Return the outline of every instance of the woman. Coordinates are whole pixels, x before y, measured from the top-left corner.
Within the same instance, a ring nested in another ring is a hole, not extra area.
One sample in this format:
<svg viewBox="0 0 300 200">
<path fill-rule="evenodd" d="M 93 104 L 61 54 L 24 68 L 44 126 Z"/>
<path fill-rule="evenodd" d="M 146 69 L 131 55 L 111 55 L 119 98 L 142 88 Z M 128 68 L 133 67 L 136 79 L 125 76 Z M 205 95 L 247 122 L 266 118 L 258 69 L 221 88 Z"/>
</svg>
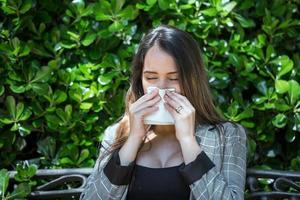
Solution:
<svg viewBox="0 0 300 200">
<path fill-rule="evenodd" d="M 246 135 L 244 129 L 239 125 L 223 121 L 219 116 L 214 106 L 209 87 L 199 48 L 196 42 L 189 34 L 174 27 L 163 25 L 152 30 L 143 37 L 133 61 L 131 84 L 126 100 L 126 108 L 124 116 L 119 122 L 106 129 L 99 158 L 93 172 L 81 197 L 86 200 L 107 199 L 133 200 L 140 199 L 144 200 L 149 199 L 190 199 L 243 199 L 246 169 Z M 157 104 L 161 99 L 157 89 L 147 94 L 147 87 L 154 86 L 162 89 L 169 88 L 175 88 L 175 92 L 167 91 L 163 98 L 165 102 L 165 107 L 173 117 L 175 125 L 145 125 L 143 119 L 157 110 Z"/>
</svg>

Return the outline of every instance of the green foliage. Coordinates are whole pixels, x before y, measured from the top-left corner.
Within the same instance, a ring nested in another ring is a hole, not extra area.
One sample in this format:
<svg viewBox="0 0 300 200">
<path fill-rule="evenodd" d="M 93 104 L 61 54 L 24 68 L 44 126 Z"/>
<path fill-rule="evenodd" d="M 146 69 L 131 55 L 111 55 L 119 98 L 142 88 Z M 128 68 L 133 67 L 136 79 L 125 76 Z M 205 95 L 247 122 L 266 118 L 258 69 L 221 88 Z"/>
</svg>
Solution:
<svg viewBox="0 0 300 200">
<path fill-rule="evenodd" d="M 9 174 L 7 170 L 5 169 L 0 170 L 0 195 L 2 200 L 17 199 L 21 199 L 29 195 L 31 191 L 32 187 L 36 185 L 36 182 L 31 179 L 35 175 L 37 168 L 35 165 L 27 165 L 29 164 L 25 162 L 22 164 L 18 164 L 16 168 L 17 173 L 16 173 L 14 177 L 14 182 L 15 180 L 16 184 L 14 184 L 14 189 L 10 192 L 9 190 L 8 192 L 9 178 Z"/>
<path fill-rule="evenodd" d="M 101 140 L 105 128 L 123 114 L 124 106 L 124 96 L 129 85 L 130 65 L 132 57 L 143 34 L 152 27 L 161 24 L 169 24 L 191 33 L 201 46 L 212 90 L 217 104 L 225 117 L 246 127 L 249 131 L 248 150 L 248 166 L 266 166 L 270 168 L 300 170 L 299 160 L 300 150 L 300 92 L 299 79 L 300 65 L 299 44 L 300 36 L 299 0 L 277 0 L 270 2 L 266 0 L 240 0 L 232 1 L 210 0 L 205 1 L 185 0 L 150 0 L 144 1 L 106 0 L 87 2 L 82 0 L 68 1 L 1 0 L 0 15 L 3 19 L 0 23 L 0 110 L 0 167 L 10 169 L 20 160 L 27 160 L 41 168 L 48 167 L 56 168 L 65 167 L 93 167 L 98 151 L 97 143 Z"/>
</svg>

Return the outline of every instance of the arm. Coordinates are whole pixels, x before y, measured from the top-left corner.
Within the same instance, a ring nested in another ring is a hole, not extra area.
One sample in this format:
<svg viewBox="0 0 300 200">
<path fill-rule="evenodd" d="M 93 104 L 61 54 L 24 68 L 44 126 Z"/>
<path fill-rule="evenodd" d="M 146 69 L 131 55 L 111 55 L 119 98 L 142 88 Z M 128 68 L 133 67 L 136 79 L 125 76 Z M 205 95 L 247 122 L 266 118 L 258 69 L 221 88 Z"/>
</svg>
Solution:
<svg viewBox="0 0 300 200">
<path fill-rule="evenodd" d="M 222 156 L 219 152 L 219 146 L 216 151 L 212 151 L 213 155 L 211 156 L 212 160 L 206 155 L 205 151 L 201 152 L 194 161 L 180 169 L 182 175 L 184 179 L 190 186 L 193 196 L 197 199 L 233 199 L 237 200 L 244 199 L 244 190 L 246 171 L 246 137 L 245 130 L 240 126 L 228 125 L 225 129 L 225 140 L 224 159 L 222 163 L 220 161 Z M 207 134 L 213 134 L 215 133 L 209 132 Z"/>
<path fill-rule="evenodd" d="M 105 200 L 116 200 L 121 199 L 126 189 L 126 185 L 119 185 L 113 184 L 104 172 L 104 168 L 110 163 L 110 166 L 116 162 L 116 154 L 111 154 L 99 162 L 99 157 L 92 173 L 87 180 L 87 184 L 84 190 L 81 195 L 80 200 L 96 200 L 100 199 Z M 117 125 L 113 125 L 115 126 L 109 127 L 105 130 L 104 137 L 101 143 L 102 145 L 100 151 L 100 155 L 105 152 L 105 149 L 108 149 L 111 144 L 113 143 L 115 135 L 115 130 Z M 124 168 L 122 168 L 121 171 L 124 172 Z"/>
</svg>

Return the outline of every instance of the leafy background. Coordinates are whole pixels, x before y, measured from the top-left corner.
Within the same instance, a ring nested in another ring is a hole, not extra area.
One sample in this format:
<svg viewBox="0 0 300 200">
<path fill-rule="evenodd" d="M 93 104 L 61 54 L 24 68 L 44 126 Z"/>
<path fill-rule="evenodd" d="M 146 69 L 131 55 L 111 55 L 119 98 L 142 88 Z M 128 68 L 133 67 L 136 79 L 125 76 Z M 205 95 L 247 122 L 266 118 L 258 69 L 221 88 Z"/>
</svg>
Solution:
<svg viewBox="0 0 300 200">
<path fill-rule="evenodd" d="M 218 107 L 227 119 L 240 123 L 249 130 L 248 151 L 248 167 L 268 169 L 300 170 L 300 78 L 300 35 L 299 0 L 237 0 L 233 1 L 227 0 L 150 0 L 142 1 L 110 0 L 87 1 L 79 0 L 68 1 L 48 0 L 0 0 L 0 130 L 0 168 L 7 169 L 1 171 L 2 197 L 17 194 L 12 192 L 5 192 L 7 185 L 7 170 L 18 170 L 21 191 L 28 191 L 36 184 L 29 180 L 37 168 L 93 167 L 98 153 L 98 145 L 102 138 L 104 129 L 122 115 L 124 107 L 124 96 L 128 87 L 131 61 L 142 35 L 151 28 L 160 24 L 170 24 L 188 32 L 198 41 L 202 49 L 211 87 Z M 21 192 L 14 196 L 25 196 L 29 193 Z"/>
</svg>

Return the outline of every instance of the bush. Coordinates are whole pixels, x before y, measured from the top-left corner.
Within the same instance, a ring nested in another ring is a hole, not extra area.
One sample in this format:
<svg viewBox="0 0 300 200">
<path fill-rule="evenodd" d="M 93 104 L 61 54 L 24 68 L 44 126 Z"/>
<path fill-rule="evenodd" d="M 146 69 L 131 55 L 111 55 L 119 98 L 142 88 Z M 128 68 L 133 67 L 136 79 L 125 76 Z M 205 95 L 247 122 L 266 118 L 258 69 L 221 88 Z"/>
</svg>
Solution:
<svg viewBox="0 0 300 200">
<path fill-rule="evenodd" d="M 208 1 L 184 0 L 180 1 L 170 0 L 125 1 L 121 0 L 85 2 L 81 0 L 71 1 L 1 0 L 0 45 L 0 105 L 0 168 L 15 169 L 16 164 L 23 160 L 27 160 L 41 168 L 92 167 L 98 154 L 98 144 L 102 138 L 104 129 L 122 115 L 124 107 L 124 96 L 129 85 L 130 65 L 133 55 L 142 36 L 149 28 L 161 24 L 174 25 L 192 34 L 202 48 L 212 89 L 217 105 L 227 119 L 241 124 L 249 130 L 249 146 L 248 167 L 254 167 L 300 170 L 300 88 L 299 84 L 300 60 L 299 1 L 295 0 L 256 1 L 248 0 L 227 1 L 215 0 Z"/>
</svg>

